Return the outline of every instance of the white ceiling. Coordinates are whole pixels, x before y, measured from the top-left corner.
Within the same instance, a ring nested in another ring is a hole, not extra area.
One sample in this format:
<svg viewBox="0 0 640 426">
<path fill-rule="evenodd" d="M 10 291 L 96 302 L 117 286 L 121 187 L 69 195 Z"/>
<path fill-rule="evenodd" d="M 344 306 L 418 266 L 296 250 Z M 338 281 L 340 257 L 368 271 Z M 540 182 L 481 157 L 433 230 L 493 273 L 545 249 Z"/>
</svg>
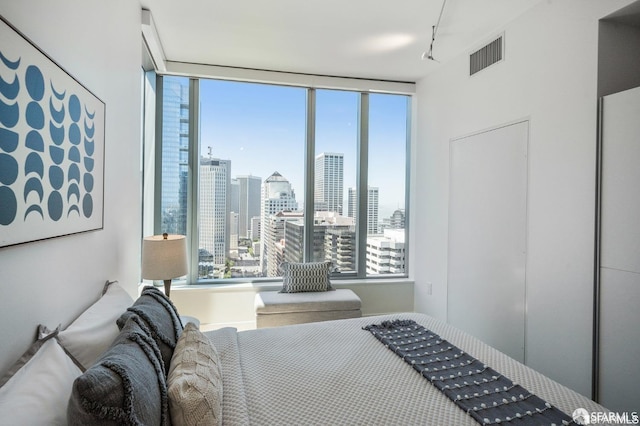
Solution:
<svg viewBox="0 0 640 426">
<path fill-rule="evenodd" d="M 431 40 L 432 26 L 436 24 L 443 4 L 441 0 L 401 0 L 393 1 L 371 0 L 200 0 L 179 1 L 172 0 L 140 0 L 141 6 L 152 13 L 167 60 L 174 61 L 311 74 L 414 82 L 440 65 L 435 62 L 421 59 L 422 52 L 428 50 Z M 499 31 L 505 24 L 542 0 L 446 0 L 445 6 L 432 54 L 439 62 L 445 62 L 477 46 Z"/>
</svg>

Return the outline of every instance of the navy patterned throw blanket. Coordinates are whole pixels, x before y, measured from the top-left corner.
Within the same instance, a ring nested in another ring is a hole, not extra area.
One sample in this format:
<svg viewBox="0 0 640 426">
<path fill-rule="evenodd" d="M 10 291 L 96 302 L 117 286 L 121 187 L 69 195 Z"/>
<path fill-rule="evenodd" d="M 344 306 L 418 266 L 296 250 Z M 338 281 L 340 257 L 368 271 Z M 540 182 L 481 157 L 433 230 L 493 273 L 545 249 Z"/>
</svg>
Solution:
<svg viewBox="0 0 640 426">
<path fill-rule="evenodd" d="M 411 320 L 394 320 L 366 326 L 362 328 L 369 331 L 386 346 L 405 361 L 469 415 L 482 425 L 502 424 L 525 425 L 564 425 L 575 424 L 569 416 L 510 380 L 429 330 Z"/>
</svg>

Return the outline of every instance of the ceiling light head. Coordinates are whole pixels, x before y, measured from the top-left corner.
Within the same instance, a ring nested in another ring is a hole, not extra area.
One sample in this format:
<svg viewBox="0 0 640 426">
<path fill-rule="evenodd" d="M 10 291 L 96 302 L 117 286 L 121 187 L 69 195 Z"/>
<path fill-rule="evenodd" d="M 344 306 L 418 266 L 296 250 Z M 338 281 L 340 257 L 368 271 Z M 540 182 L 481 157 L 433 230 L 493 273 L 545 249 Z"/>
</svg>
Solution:
<svg viewBox="0 0 640 426">
<path fill-rule="evenodd" d="M 424 51 L 422 54 L 421 59 L 424 60 L 429 60 L 437 62 L 433 56 L 432 49 L 432 47 L 429 47 L 431 48 L 427 51 Z"/>
</svg>

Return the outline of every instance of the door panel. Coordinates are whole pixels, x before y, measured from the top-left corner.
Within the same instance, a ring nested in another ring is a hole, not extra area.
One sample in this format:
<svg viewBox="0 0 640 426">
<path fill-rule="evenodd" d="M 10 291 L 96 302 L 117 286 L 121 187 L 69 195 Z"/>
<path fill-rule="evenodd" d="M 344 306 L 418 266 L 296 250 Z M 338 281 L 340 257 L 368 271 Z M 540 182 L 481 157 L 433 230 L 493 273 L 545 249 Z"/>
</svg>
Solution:
<svg viewBox="0 0 640 426">
<path fill-rule="evenodd" d="M 448 279 L 448 321 L 520 361 L 524 362 L 525 278 L 526 253 L 527 185 L 527 155 L 529 122 L 523 121 L 470 136 L 453 140 L 450 147 L 450 189 Z"/>
<path fill-rule="evenodd" d="M 599 400 L 606 407 L 617 412 L 636 412 L 640 406 L 640 369 L 637 364 L 640 357 L 640 259 L 640 87 L 604 97 L 603 101 L 602 132 L 601 241 L 600 268 L 600 333 L 599 349 L 600 359 L 598 373 L 600 387 Z"/>
</svg>

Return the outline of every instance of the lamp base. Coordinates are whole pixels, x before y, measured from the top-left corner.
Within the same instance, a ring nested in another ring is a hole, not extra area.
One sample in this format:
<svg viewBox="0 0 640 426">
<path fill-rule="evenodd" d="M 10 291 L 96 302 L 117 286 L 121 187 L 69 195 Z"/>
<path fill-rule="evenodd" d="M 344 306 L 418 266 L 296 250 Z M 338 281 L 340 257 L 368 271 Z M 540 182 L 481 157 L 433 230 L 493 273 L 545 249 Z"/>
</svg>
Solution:
<svg viewBox="0 0 640 426">
<path fill-rule="evenodd" d="M 171 284 L 172 280 L 168 279 L 170 280 L 164 280 L 164 284 L 165 294 L 168 298 L 170 296 L 170 292 Z"/>
</svg>

